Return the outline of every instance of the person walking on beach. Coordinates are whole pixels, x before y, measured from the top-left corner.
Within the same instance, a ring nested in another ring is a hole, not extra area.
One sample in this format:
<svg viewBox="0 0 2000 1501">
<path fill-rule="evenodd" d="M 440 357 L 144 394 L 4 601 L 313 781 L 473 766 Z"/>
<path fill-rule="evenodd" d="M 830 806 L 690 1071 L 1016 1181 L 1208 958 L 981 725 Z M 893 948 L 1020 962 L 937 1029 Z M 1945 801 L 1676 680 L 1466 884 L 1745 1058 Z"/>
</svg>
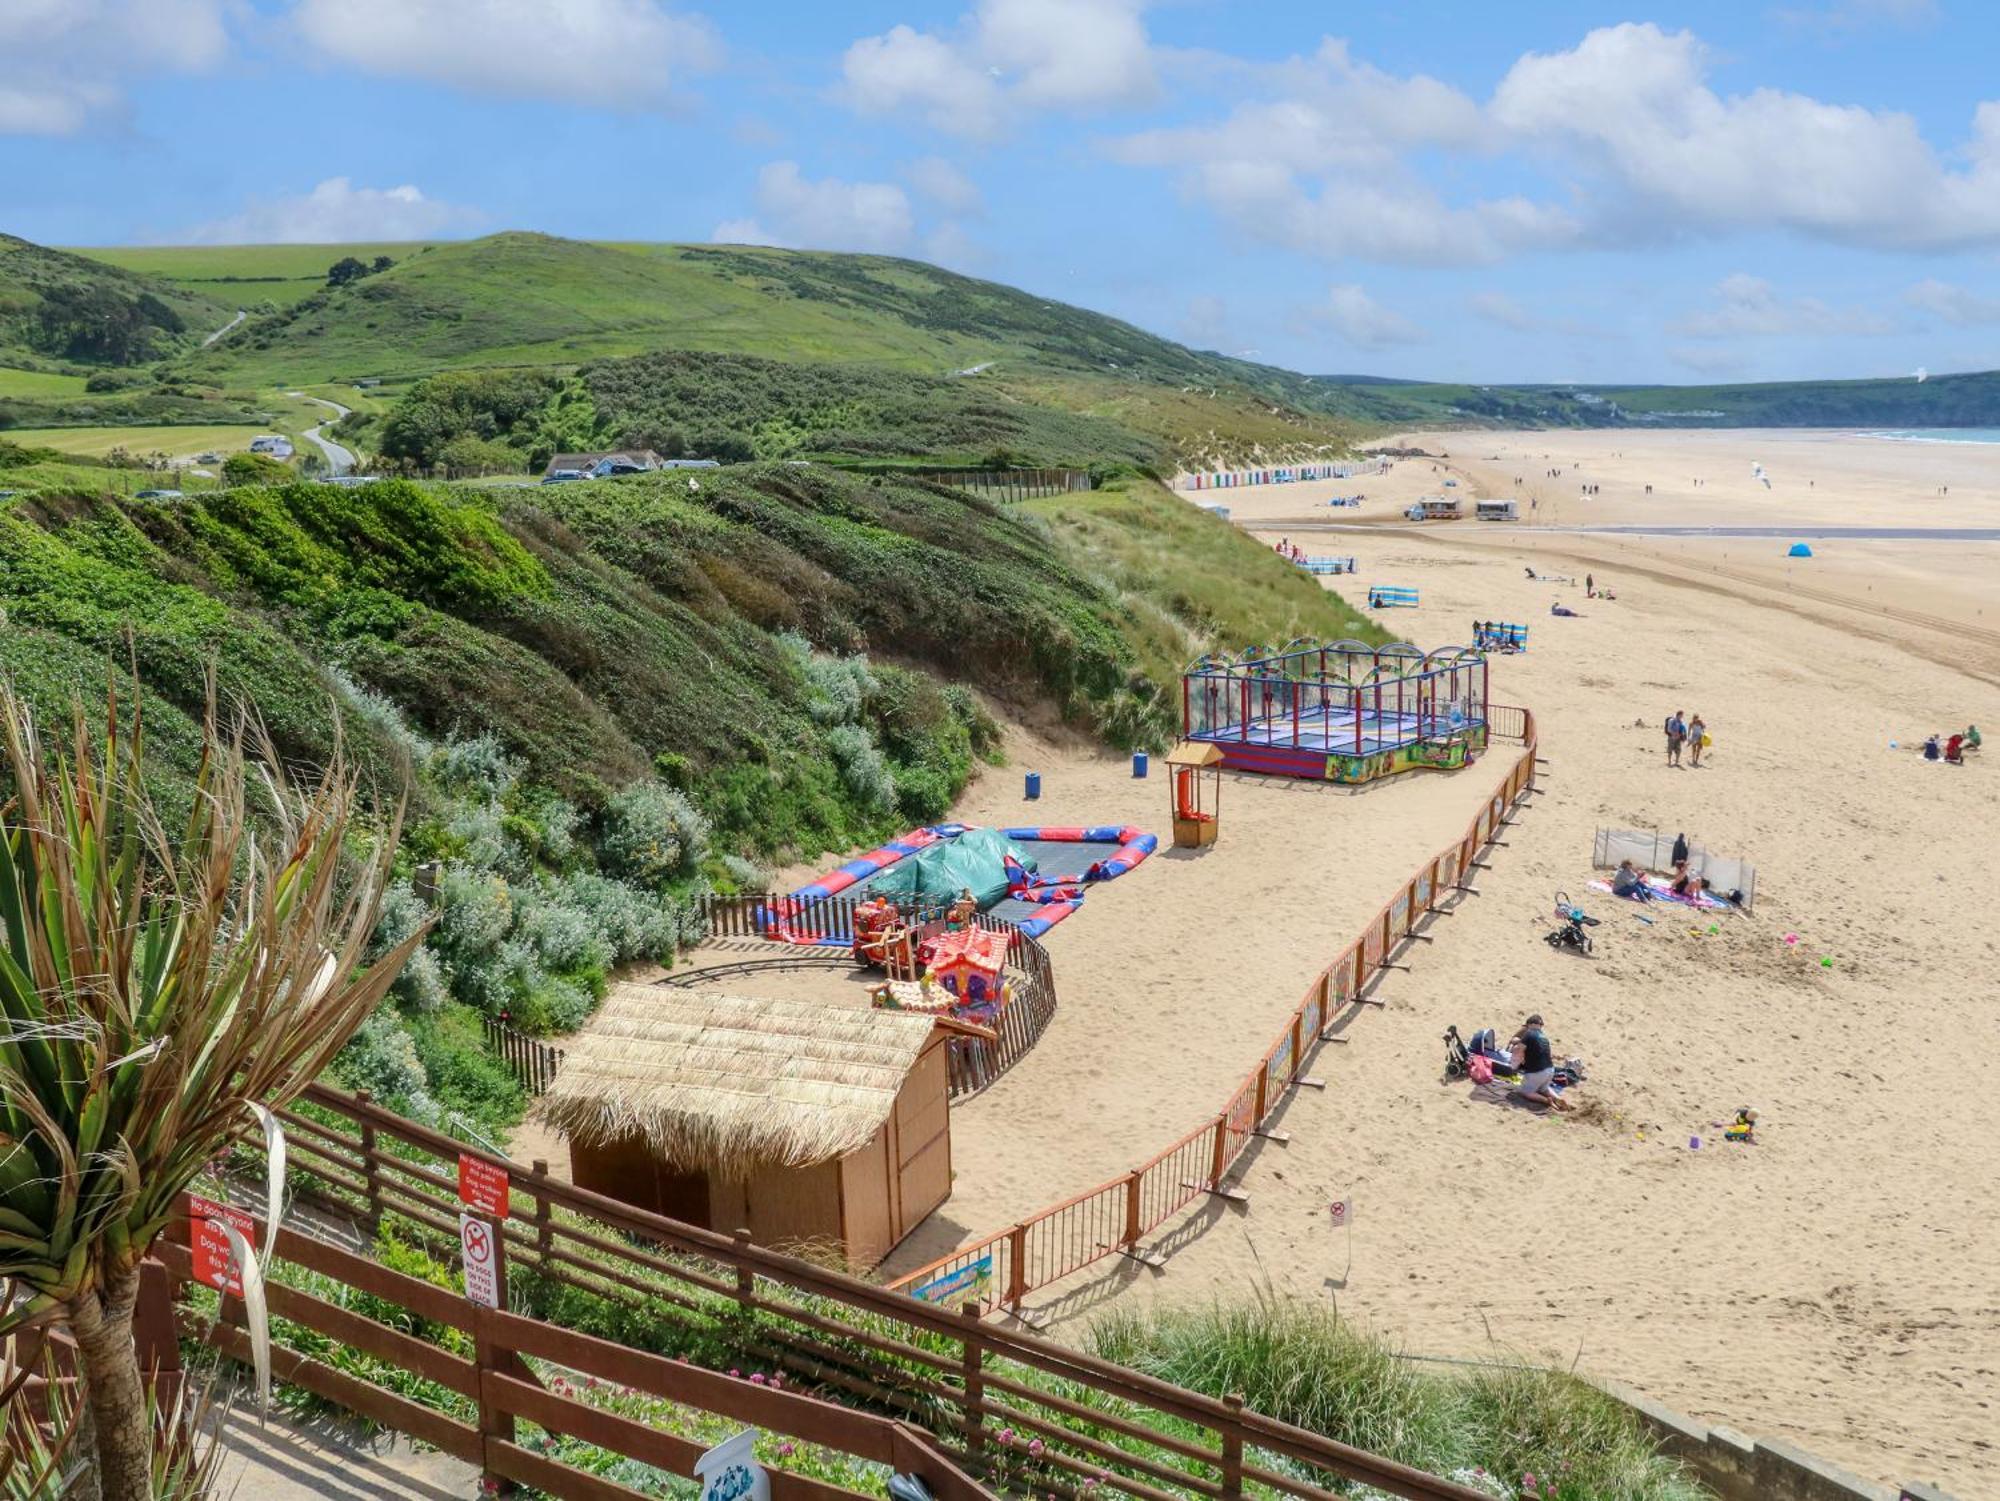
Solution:
<svg viewBox="0 0 2000 1501">
<path fill-rule="evenodd" d="M 1687 726 L 1687 734 L 1692 766 L 1699 768 L 1701 761 L 1705 730 L 1704 722 L 1697 711 Z"/>
<path fill-rule="evenodd" d="M 1680 765 L 1681 749 L 1686 736 L 1686 726 L 1681 717 L 1681 711 L 1677 709 L 1670 713 L 1664 724 L 1666 743 L 1667 765 L 1675 768 Z"/>
<path fill-rule="evenodd" d="M 1595 598 L 1594 581 L 1594 577 L 1591 573 L 1587 572 L 1586 577 L 1586 588 L 1587 598 Z"/>
</svg>

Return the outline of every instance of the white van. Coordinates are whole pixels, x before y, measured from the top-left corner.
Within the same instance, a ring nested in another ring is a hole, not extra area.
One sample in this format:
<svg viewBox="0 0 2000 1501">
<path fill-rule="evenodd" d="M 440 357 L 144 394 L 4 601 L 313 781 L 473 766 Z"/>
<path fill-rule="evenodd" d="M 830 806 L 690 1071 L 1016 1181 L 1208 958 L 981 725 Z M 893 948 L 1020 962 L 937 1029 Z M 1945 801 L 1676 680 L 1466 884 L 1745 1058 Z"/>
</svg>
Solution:
<svg viewBox="0 0 2000 1501">
<path fill-rule="evenodd" d="M 1483 521 L 1518 521 L 1517 503 L 1509 498 L 1504 500 L 1480 500 L 1476 502 L 1476 519 Z"/>
</svg>

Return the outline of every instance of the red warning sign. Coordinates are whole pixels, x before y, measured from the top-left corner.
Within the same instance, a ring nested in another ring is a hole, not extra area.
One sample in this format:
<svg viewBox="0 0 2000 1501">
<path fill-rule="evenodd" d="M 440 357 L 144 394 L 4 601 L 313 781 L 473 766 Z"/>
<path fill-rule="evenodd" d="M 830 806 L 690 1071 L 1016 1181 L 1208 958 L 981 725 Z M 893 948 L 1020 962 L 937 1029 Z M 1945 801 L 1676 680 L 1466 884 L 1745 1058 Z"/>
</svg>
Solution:
<svg viewBox="0 0 2000 1501">
<path fill-rule="evenodd" d="M 235 1227 L 254 1251 L 258 1245 L 258 1226 L 253 1216 L 239 1208 L 222 1205 L 197 1195 L 189 1195 L 192 1269 L 196 1280 L 215 1289 L 240 1296 L 243 1290 L 240 1273 L 223 1227 L 225 1222 Z"/>
<path fill-rule="evenodd" d="M 509 1177 L 506 1168 L 467 1153 L 461 1153 L 458 1162 L 458 1191 L 462 1204 L 476 1212 L 504 1220 L 509 1212 Z"/>
</svg>

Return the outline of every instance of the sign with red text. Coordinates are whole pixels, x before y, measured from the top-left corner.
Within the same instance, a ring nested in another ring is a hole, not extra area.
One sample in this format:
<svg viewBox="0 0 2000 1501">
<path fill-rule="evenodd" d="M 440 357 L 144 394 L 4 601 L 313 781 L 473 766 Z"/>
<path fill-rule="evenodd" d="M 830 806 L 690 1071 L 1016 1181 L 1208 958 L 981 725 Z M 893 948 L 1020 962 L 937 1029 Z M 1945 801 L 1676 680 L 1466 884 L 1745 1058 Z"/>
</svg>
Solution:
<svg viewBox="0 0 2000 1501">
<path fill-rule="evenodd" d="M 504 1220 L 509 1212 L 509 1178 L 506 1168 L 467 1153 L 461 1153 L 458 1160 L 458 1192 L 462 1204 L 479 1213 Z"/>
<path fill-rule="evenodd" d="M 1331 1227 L 1337 1230 L 1352 1223 L 1353 1211 L 1353 1201 L 1351 1196 L 1332 1202 L 1329 1206 L 1330 1221 Z"/>
<path fill-rule="evenodd" d="M 223 1292 L 240 1296 L 243 1290 L 241 1274 L 223 1227 L 225 1223 L 233 1226 L 253 1250 L 257 1245 L 257 1221 L 247 1211 L 223 1205 L 196 1195 L 189 1195 L 189 1205 L 191 1253 L 193 1276 L 197 1281 Z"/>
<path fill-rule="evenodd" d="M 470 1302 L 489 1308 L 498 1308 L 497 1231 L 490 1223 L 469 1211 L 460 1214 L 462 1260 L 465 1295 Z"/>
</svg>

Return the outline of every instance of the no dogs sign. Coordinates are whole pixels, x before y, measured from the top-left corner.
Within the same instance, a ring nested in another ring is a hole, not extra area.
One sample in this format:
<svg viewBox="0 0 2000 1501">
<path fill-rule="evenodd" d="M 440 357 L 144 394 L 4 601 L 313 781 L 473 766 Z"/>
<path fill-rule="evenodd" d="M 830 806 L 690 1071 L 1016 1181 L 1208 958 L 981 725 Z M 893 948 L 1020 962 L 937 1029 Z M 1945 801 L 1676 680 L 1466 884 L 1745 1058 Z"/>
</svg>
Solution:
<svg viewBox="0 0 2000 1501">
<path fill-rule="evenodd" d="M 490 1308 L 498 1308 L 497 1232 L 489 1222 L 471 1213 L 461 1212 L 461 1243 L 465 1296 L 471 1303 Z"/>
</svg>

